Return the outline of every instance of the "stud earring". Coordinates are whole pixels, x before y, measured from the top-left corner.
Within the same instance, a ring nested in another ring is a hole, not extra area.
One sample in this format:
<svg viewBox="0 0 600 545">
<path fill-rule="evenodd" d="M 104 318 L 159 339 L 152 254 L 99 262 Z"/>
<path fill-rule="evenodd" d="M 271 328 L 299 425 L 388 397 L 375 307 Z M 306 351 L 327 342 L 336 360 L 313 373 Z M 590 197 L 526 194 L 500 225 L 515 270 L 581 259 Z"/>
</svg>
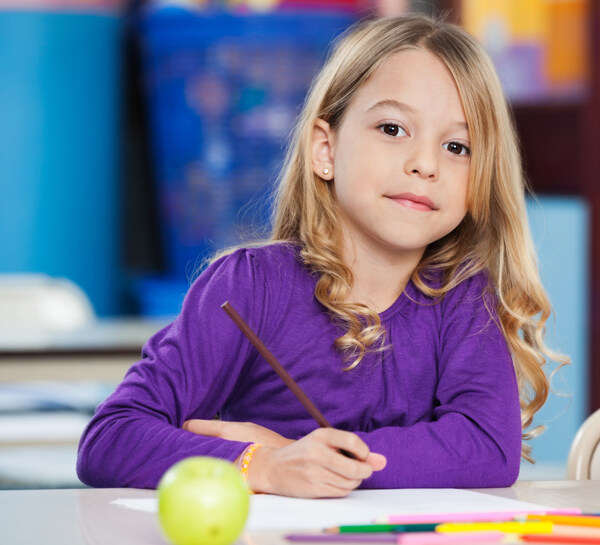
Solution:
<svg viewBox="0 0 600 545">
<path fill-rule="evenodd" d="M 328 175 L 330 171 L 330 169 L 328 168 L 324 168 L 323 170 L 323 174 L 326 175 Z"/>
</svg>

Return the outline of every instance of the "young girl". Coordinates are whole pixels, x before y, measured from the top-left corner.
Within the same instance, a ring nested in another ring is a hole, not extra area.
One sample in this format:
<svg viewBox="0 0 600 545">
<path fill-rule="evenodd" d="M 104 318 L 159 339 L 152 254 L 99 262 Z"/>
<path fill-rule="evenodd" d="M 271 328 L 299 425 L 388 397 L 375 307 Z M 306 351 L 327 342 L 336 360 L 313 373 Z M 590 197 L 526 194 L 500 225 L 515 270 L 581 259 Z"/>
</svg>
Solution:
<svg viewBox="0 0 600 545">
<path fill-rule="evenodd" d="M 253 491 L 305 497 L 344 496 L 356 488 L 449 487 L 504 487 L 516 480 L 521 456 L 530 458 L 521 436 L 546 398 L 544 324 L 552 310 L 539 280 L 525 213 L 523 176 L 511 117 L 492 64 L 480 46 L 459 27 L 418 15 L 362 22 L 344 36 L 314 83 L 297 126 L 276 195 L 273 234 L 267 243 L 233 251 L 215 260 L 192 285 L 177 321 L 152 337 L 118 389 L 98 409 L 81 440 L 77 470 L 83 483 L 103 487 L 155 487 L 163 473 L 174 463 L 193 454 L 214 456 L 237 462 Z M 321 429 L 220 307 L 229 300 L 334 427 Z"/>
</svg>

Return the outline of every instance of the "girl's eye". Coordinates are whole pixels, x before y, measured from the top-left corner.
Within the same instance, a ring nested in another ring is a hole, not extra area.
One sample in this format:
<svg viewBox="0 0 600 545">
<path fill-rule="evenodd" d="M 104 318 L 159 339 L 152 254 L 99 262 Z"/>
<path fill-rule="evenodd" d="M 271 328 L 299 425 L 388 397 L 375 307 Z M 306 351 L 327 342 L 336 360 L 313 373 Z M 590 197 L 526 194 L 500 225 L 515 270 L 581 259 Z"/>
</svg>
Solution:
<svg viewBox="0 0 600 545">
<path fill-rule="evenodd" d="M 399 136 L 403 136 L 407 134 L 405 130 L 399 125 L 392 123 L 385 123 L 378 126 L 379 129 L 386 135 L 394 137 Z"/>
<path fill-rule="evenodd" d="M 442 146 L 446 149 L 452 153 L 458 155 L 470 155 L 470 149 L 465 145 L 458 142 L 450 142 Z"/>
</svg>

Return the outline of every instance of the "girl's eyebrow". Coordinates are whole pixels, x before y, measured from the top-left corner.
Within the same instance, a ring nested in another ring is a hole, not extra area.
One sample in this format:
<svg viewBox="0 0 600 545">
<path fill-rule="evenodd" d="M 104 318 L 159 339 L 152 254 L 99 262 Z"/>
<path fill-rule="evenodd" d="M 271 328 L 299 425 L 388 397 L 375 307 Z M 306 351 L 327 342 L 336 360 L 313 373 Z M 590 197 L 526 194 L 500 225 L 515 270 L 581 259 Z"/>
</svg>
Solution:
<svg viewBox="0 0 600 545">
<path fill-rule="evenodd" d="M 407 104 L 398 101 L 394 99 L 385 99 L 379 101 L 370 107 L 367 112 L 380 108 L 391 108 L 407 113 L 415 113 L 415 109 Z"/>
<path fill-rule="evenodd" d="M 398 101 L 394 99 L 385 99 L 377 102 L 367 109 L 366 112 L 369 112 L 381 108 L 391 108 L 399 111 L 405 113 L 414 114 L 416 113 L 415 109 L 411 106 L 405 103 Z M 451 125 L 459 129 L 463 129 L 468 131 L 468 123 L 461 121 L 456 122 Z"/>
</svg>

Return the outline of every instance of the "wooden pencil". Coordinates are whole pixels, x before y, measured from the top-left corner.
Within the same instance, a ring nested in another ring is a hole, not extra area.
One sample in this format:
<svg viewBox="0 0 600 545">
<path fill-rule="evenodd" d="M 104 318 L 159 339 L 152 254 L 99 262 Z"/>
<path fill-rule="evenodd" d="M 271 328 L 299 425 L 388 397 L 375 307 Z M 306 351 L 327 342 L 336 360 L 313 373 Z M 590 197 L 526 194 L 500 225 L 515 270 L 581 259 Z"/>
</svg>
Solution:
<svg viewBox="0 0 600 545">
<path fill-rule="evenodd" d="M 321 427 L 331 427 L 328 421 L 278 361 L 259 338 L 241 317 L 228 301 L 227 301 L 220 306 L 228 315 L 259 352 L 267 362 L 274 370 Z"/>
</svg>

